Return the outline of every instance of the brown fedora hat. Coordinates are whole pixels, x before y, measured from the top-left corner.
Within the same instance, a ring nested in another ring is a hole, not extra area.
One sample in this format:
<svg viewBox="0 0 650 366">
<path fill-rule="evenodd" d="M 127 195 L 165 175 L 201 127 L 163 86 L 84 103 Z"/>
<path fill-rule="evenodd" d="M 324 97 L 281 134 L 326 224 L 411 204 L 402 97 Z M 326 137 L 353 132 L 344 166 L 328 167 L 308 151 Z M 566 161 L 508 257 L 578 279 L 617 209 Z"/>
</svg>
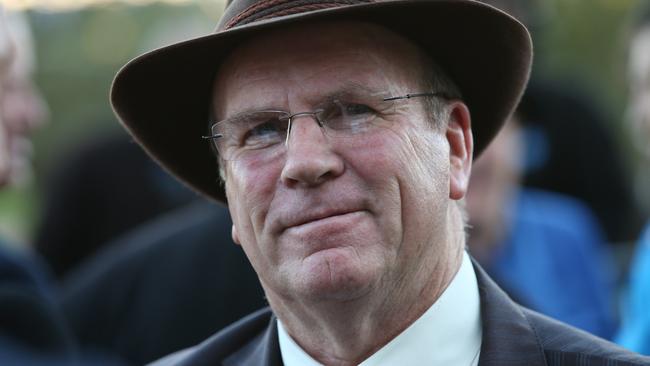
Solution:
<svg viewBox="0 0 650 366">
<path fill-rule="evenodd" d="M 458 86 L 471 113 L 476 156 L 483 150 L 515 108 L 528 81 L 532 58 L 532 44 L 526 28 L 514 18 L 488 5 L 470 0 L 232 0 L 213 34 L 168 46 L 137 57 L 122 68 L 115 77 L 111 93 L 111 101 L 115 112 L 124 126 L 151 156 L 169 172 L 199 192 L 226 204 L 225 192 L 219 181 L 218 162 L 209 145 L 201 136 L 206 135 L 213 81 L 219 64 L 231 50 L 243 41 L 270 29 L 309 21 L 352 19 L 380 24 L 413 41 L 425 50 L 448 73 Z"/>
</svg>

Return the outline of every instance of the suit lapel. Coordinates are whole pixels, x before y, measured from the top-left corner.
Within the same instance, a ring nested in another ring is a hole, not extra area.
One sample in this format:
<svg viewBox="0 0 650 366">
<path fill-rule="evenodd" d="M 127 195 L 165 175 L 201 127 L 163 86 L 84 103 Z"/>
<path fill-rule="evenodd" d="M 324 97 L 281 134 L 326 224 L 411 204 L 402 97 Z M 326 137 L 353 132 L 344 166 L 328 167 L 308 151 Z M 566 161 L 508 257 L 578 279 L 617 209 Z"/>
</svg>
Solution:
<svg viewBox="0 0 650 366">
<path fill-rule="evenodd" d="M 513 365 L 542 366 L 547 365 L 543 350 L 539 343 L 535 332 L 519 305 L 515 304 L 488 276 L 478 264 L 474 261 L 474 267 L 478 283 L 481 302 L 481 313 L 483 333 L 479 366 L 506 366 Z"/>
<path fill-rule="evenodd" d="M 224 360 L 223 366 L 242 366 L 246 365 L 255 366 L 283 366 L 278 339 L 277 323 L 276 316 L 272 315 L 269 323 L 264 332 L 259 335 L 248 344 Z"/>
<path fill-rule="evenodd" d="M 481 302 L 481 314 L 483 329 L 483 338 L 479 366 L 543 366 L 547 365 L 543 351 L 534 330 L 519 305 L 515 304 L 488 276 L 475 261 L 474 267 L 477 278 Z M 280 352 L 277 330 L 277 322 L 275 316 L 271 316 L 269 323 L 266 329 L 245 346 L 224 360 L 223 366 L 241 366 L 246 365 L 279 366 L 283 365 Z"/>
</svg>

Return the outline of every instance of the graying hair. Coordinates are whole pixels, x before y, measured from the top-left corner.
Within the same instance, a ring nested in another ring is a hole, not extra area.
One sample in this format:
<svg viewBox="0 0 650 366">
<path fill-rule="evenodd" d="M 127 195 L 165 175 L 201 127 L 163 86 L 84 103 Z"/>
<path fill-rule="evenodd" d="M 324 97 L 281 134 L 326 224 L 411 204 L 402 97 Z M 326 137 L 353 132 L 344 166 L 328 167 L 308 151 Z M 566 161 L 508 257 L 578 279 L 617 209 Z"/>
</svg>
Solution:
<svg viewBox="0 0 650 366">
<path fill-rule="evenodd" d="M 424 98 L 423 101 L 425 112 L 437 128 L 444 129 L 448 120 L 447 107 L 449 99 L 461 99 L 462 95 L 459 88 L 447 73 L 432 59 L 427 55 L 421 52 L 420 59 L 420 64 L 422 68 L 422 87 L 424 92 L 432 92 L 439 93 L 445 97 Z"/>
</svg>

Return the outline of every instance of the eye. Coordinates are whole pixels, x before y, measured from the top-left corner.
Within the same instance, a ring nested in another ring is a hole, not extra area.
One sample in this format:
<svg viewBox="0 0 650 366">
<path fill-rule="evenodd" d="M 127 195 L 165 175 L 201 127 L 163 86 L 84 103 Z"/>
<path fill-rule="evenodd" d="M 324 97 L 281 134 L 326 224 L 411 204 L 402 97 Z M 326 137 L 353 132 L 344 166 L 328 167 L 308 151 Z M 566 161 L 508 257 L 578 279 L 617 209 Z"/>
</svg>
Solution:
<svg viewBox="0 0 650 366">
<path fill-rule="evenodd" d="M 261 149 L 284 141 L 287 129 L 287 120 L 283 119 L 276 115 L 272 116 L 268 115 L 259 115 L 245 122 L 246 130 L 240 133 L 241 138 L 240 143 L 241 146 L 248 149 Z"/>
<path fill-rule="evenodd" d="M 377 115 L 378 117 L 378 112 L 372 107 L 365 103 L 353 102 L 335 101 L 326 107 L 328 108 L 323 108 L 322 119 L 330 130 L 339 131 L 346 131 L 346 133 L 360 133 L 368 129 Z"/>
<path fill-rule="evenodd" d="M 375 111 L 370 107 L 366 105 L 362 104 L 344 104 L 343 107 L 342 105 L 344 114 L 351 116 L 356 116 L 363 115 L 374 114 Z"/>
<path fill-rule="evenodd" d="M 318 118 L 332 130 L 357 130 L 372 120 L 378 113 L 371 107 L 366 104 L 362 103 L 345 102 L 343 101 L 337 100 L 321 108 Z"/>
</svg>

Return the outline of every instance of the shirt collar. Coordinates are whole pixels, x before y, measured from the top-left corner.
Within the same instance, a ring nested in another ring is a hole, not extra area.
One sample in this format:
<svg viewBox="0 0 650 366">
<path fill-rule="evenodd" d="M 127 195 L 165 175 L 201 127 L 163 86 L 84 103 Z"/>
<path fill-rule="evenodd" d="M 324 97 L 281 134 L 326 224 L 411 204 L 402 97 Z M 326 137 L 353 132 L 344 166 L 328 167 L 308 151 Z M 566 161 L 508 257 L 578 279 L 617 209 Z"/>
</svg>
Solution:
<svg viewBox="0 0 650 366">
<path fill-rule="evenodd" d="M 403 364 L 408 365 L 423 364 L 435 366 L 441 365 L 477 366 L 482 338 L 480 311 L 480 301 L 477 282 L 473 267 L 467 253 L 463 253 L 463 259 L 459 270 L 452 281 L 436 302 L 419 318 L 399 335 L 359 365 L 370 366 Z M 285 366 L 314 366 L 321 365 L 305 352 L 288 334 L 278 318 L 278 332 L 281 355 Z"/>
</svg>

